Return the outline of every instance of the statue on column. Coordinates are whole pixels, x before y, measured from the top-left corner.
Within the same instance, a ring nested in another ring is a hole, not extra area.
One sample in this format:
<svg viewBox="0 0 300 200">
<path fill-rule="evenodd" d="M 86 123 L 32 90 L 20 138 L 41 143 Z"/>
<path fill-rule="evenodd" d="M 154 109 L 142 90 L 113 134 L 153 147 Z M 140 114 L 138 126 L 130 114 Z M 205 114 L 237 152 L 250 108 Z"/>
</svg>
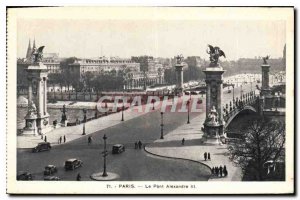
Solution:
<svg viewBox="0 0 300 200">
<path fill-rule="evenodd" d="M 34 48 L 32 52 L 32 56 L 31 59 L 32 63 L 37 63 L 42 61 L 43 56 L 43 52 L 44 46 L 39 47 L 38 49 Z"/>
<path fill-rule="evenodd" d="M 266 65 L 268 64 L 267 61 L 270 57 L 270 55 L 268 55 L 262 58 L 263 60 L 263 64 Z"/>
<path fill-rule="evenodd" d="M 212 45 L 208 45 L 209 51 L 207 48 L 207 52 L 210 56 L 210 61 L 213 66 L 217 66 L 219 58 L 219 57 L 224 56 L 222 57 L 226 58 L 225 53 L 218 47 L 213 47 Z"/>
<path fill-rule="evenodd" d="M 181 64 L 182 63 L 184 58 L 182 54 L 180 56 L 179 54 L 176 58 L 176 64 Z"/>
</svg>

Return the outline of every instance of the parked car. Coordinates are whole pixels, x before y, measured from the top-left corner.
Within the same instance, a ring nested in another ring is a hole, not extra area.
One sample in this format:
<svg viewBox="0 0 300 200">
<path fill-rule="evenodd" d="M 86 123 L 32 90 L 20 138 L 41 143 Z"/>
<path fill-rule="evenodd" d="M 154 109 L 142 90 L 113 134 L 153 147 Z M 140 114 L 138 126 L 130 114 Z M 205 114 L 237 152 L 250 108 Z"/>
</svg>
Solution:
<svg viewBox="0 0 300 200">
<path fill-rule="evenodd" d="M 191 91 L 192 96 L 193 95 L 197 95 L 197 92 L 195 91 Z"/>
<path fill-rule="evenodd" d="M 113 144 L 112 150 L 112 154 L 119 154 L 123 152 L 124 150 L 125 152 L 125 148 L 124 145 L 120 144 L 115 144 L 114 146 Z"/>
<path fill-rule="evenodd" d="M 61 180 L 59 177 L 55 176 L 48 176 L 43 178 L 45 179 L 43 180 L 48 181 L 57 181 Z"/>
<path fill-rule="evenodd" d="M 82 166 L 83 162 L 81 160 L 74 158 L 70 159 L 69 158 L 66 162 L 65 160 L 65 170 L 73 170 L 77 168 Z"/>
<path fill-rule="evenodd" d="M 38 145 L 32 149 L 32 152 L 37 153 L 35 152 L 48 151 L 51 149 L 51 146 L 49 142 L 40 142 L 42 143 L 38 143 Z"/>
<path fill-rule="evenodd" d="M 45 175 L 50 175 L 57 172 L 57 170 L 56 166 L 52 165 L 48 165 L 45 167 L 44 174 Z"/>
<path fill-rule="evenodd" d="M 17 176 L 17 180 L 25 180 L 23 181 L 33 180 L 32 175 L 31 173 L 25 171 L 22 171 L 18 172 Z"/>
</svg>

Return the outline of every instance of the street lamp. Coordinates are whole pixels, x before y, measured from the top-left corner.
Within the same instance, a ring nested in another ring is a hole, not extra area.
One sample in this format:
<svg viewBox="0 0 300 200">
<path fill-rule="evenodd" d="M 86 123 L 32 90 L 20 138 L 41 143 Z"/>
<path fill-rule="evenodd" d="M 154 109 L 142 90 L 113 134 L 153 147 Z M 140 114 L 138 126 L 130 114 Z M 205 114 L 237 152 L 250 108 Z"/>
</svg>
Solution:
<svg viewBox="0 0 300 200">
<path fill-rule="evenodd" d="M 108 154 L 106 147 L 106 140 L 107 138 L 105 134 L 104 134 L 103 138 L 104 142 L 104 151 L 102 152 L 104 159 L 103 172 L 102 176 L 104 177 L 108 176 L 107 172 L 106 171 L 106 158 Z"/>
<path fill-rule="evenodd" d="M 122 107 L 122 116 L 121 121 L 124 121 L 124 104 Z"/>
<path fill-rule="evenodd" d="M 233 90 L 233 104 L 235 100 L 234 97 L 234 88 L 235 86 L 233 82 L 232 86 Z"/>
<path fill-rule="evenodd" d="M 188 111 L 188 117 L 187 124 L 190 124 L 190 120 L 189 111 L 189 107 L 190 101 L 191 100 L 187 101 Z"/>
<path fill-rule="evenodd" d="M 163 112 L 161 112 L 161 135 L 160 139 L 164 139 L 163 132 L 163 125 L 164 127 L 163 120 Z"/>
<path fill-rule="evenodd" d="M 82 135 L 86 135 L 85 128 L 85 121 L 83 124 L 83 131 Z"/>
<path fill-rule="evenodd" d="M 123 97 L 122 101 L 123 105 L 122 106 L 122 116 L 121 121 L 124 121 L 124 90 L 123 93 Z"/>
</svg>

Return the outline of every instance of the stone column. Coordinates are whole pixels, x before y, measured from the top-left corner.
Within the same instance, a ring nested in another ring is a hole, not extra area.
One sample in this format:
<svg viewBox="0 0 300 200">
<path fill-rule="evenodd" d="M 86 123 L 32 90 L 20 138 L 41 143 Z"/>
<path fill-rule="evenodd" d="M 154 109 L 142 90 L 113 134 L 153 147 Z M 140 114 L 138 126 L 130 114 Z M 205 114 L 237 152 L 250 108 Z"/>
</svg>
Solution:
<svg viewBox="0 0 300 200">
<path fill-rule="evenodd" d="M 30 78 L 27 80 L 29 81 L 28 85 L 29 83 L 28 88 L 28 109 L 30 104 L 31 104 L 32 98 L 32 79 Z"/>
<path fill-rule="evenodd" d="M 223 121 L 223 111 L 222 107 L 223 93 L 223 82 L 222 77 L 220 81 L 219 79 L 217 82 L 217 95 L 218 93 L 217 98 L 217 110 L 219 114 L 219 118 L 220 122 Z"/>
<path fill-rule="evenodd" d="M 206 119 L 208 116 L 209 112 L 211 108 L 211 101 L 210 103 L 211 97 L 211 88 L 210 81 L 206 80 Z"/>
<path fill-rule="evenodd" d="M 47 115 L 47 78 L 45 77 L 43 78 L 44 82 L 44 115 Z"/>
<path fill-rule="evenodd" d="M 269 79 L 269 73 L 270 65 L 266 64 L 262 64 L 264 65 L 261 65 L 262 71 L 262 79 L 261 94 L 264 95 L 268 95 L 270 94 Z"/>
<path fill-rule="evenodd" d="M 37 85 L 38 101 L 38 116 L 42 116 L 43 114 L 43 85 L 42 87 L 43 83 L 43 82 L 41 78 L 38 78 L 37 81 L 38 81 Z"/>
</svg>

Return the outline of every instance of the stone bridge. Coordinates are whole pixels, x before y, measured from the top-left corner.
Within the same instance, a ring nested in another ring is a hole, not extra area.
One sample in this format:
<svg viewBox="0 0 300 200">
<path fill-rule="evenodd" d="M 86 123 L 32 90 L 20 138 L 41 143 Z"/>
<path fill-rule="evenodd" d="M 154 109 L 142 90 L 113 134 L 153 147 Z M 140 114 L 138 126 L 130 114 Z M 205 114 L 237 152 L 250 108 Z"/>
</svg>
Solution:
<svg viewBox="0 0 300 200">
<path fill-rule="evenodd" d="M 259 101 L 258 96 L 255 95 L 254 92 L 250 92 L 245 94 L 240 99 L 236 98 L 234 101 L 230 101 L 229 106 L 227 103 L 223 109 L 223 118 L 225 122 L 225 128 L 224 126 L 225 130 L 227 127 L 238 114 L 244 111 L 248 111 L 256 113 L 258 113 L 259 109 Z"/>
</svg>

